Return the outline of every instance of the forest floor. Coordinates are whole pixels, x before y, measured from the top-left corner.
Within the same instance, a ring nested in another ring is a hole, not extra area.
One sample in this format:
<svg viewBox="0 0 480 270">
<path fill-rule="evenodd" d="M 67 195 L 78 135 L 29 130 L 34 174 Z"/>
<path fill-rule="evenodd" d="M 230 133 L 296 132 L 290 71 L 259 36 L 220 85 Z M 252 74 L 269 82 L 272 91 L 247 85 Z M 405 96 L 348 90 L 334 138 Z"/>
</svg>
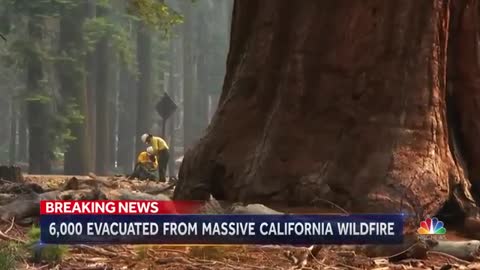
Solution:
<svg viewBox="0 0 480 270">
<path fill-rule="evenodd" d="M 480 263 L 468 262 L 446 254 L 437 253 L 431 254 L 425 259 L 406 259 L 392 263 L 385 257 L 370 258 L 354 251 L 343 250 L 339 247 L 329 246 L 323 247 L 314 259 L 311 255 L 306 265 L 302 267 L 296 266 L 293 258 L 299 258 L 308 254 L 307 248 L 276 246 L 177 246 L 139 245 L 95 246 L 80 245 L 68 247 L 68 251 L 63 254 L 60 262 L 32 264 L 28 254 L 17 254 L 15 269 L 63 269 L 75 270 L 126 269 L 177 269 L 182 270 L 245 269 L 348 269 L 352 270 L 363 269 L 374 269 L 378 270 L 397 269 L 480 269 Z M 0 244 L 11 243 L 24 243 L 28 242 L 30 227 L 23 227 L 12 223 L 2 222 L 0 226 L 1 233 Z M 47 189 L 55 188 L 63 184 L 70 176 L 26 176 L 26 181 L 36 183 Z M 0 253 L 0 270 L 2 270 L 2 259 Z M 452 235 L 453 239 L 458 239 L 457 235 Z M 5 241 L 8 237 L 12 241 Z"/>
</svg>

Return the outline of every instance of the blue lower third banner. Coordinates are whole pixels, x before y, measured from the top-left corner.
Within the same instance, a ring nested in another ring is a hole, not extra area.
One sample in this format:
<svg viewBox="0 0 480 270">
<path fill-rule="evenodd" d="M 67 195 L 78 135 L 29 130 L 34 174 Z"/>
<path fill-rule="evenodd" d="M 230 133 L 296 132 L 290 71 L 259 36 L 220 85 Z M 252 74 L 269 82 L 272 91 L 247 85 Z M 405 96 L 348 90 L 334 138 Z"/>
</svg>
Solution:
<svg viewBox="0 0 480 270">
<path fill-rule="evenodd" d="M 276 244 L 301 245 L 322 244 L 398 244 L 403 242 L 403 231 L 404 215 L 350 215 L 346 216 L 336 215 L 42 215 L 40 220 L 41 232 L 41 242 L 52 244 L 198 244 L 257 244 L 261 245 Z"/>
</svg>

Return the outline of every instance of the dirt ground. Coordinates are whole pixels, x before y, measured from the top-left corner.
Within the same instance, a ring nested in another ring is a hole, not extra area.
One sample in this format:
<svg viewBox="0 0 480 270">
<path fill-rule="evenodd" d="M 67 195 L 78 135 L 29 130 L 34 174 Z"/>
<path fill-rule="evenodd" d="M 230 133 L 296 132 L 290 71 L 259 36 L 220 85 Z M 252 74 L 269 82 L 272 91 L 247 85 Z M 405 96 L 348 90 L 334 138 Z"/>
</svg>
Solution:
<svg viewBox="0 0 480 270">
<path fill-rule="evenodd" d="M 68 247 L 68 251 L 59 263 L 31 263 L 27 256 L 21 256 L 15 269 L 67 269 L 71 270 L 130 269 L 187 269 L 191 270 L 234 269 L 355 269 L 375 269 L 379 270 L 396 269 L 480 269 L 480 263 L 464 261 L 446 254 L 429 254 L 427 259 L 422 260 L 412 259 L 407 259 L 394 263 L 389 262 L 387 258 L 369 258 L 353 251 L 344 250 L 340 247 L 328 246 L 322 248 L 316 257 L 310 256 L 305 266 L 295 264 L 296 259 L 303 261 L 301 257 L 310 254 L 306 248 L 277 246 L 169 246 L 149 245 L 95 246 L 79 245 Z M 4 236 L 0 238 L 5 244 L 6 238 L 11 238 L 11 242 L 18 242 L 27 241 L 29 227 L 22 227 L 5 222 L 0 224 L 0 229 Z M 36 183 L 46 188 L 55 188 L 71 176 L 26 176 L 27 181 Z"/>
</svg>

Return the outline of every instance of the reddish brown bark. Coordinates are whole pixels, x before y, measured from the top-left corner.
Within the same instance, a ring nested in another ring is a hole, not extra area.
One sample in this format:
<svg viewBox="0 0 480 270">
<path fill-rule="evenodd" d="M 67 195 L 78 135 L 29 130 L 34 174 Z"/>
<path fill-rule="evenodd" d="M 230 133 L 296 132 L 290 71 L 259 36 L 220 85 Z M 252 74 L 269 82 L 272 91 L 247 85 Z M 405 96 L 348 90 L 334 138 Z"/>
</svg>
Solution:
<svg viewBox="0 0 480 270">
<path fill-rule="evenodd" d="M 341 0 L 335 1 L 244 0 L 235 2 L 226 77 L 218 109 L 205 136 L 185 156 L 179 175 L 180 181 L 175 193 L 176 199 L 207 199 L 210 193 L 219 200 L 277 202 L 289 204 L 310 205 L 318 199 L 329 199 L 354 211 L 405 211 L 421 218 L 436 213 L 453 194 L 464 213 L 473 214 L 477 212 L 464 172 L 451 153 L 446 107 L 447 43 L 449 36 L 450 5 L 448 1 L 435 0 L 429 1 L 355 1 Z M 468 39 L 466 27 L 458 38 Z M 474 1 L 457 1 L 460 6 Z M 465 124 L 472 119 L 463 114 Z M 459 96 L 467 96 L 465 90 Z"/>
<path fill-rule="evenodd" d="M 464 1 L 466 5 L 461 5 L 460 1 L 455 3 L 458 19 L 452 26 L 451 32 L 453 38 L 451 43 L 452 53 L 449 59 L 452 67 L 449 76 L 454 105 L 459 117 L 459 131 L 460 137 L 464 144 L 462 148 L 464 152 L 466 164 L 470 180 L 474 185 L 476 193 L 480 194 L 479 192 L 480 174 L 480 145 L 477 140 L 480 136 L 480 123 L 478 120 L 478 115 L 480 111 L 480 76 L 478 39 L 479 27 L 479 6 L 478 1 Z"/>
</svg>

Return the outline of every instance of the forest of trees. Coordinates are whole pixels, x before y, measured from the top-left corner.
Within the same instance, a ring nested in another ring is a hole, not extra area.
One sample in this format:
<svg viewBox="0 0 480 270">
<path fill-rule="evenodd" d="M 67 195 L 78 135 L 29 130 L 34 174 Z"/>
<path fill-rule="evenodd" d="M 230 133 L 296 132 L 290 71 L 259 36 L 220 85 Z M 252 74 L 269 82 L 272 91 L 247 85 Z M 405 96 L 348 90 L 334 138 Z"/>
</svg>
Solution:
<svg viewBox="0 0 480 270">
<path fill-rule="evenodd" d="M 0 48 L 2 82 L 0 94 L 0 164 L 20 164 L 32 174 L 85 174 L 92 172 L 101 175 L 131 172 L 137 153 L 145 147 L 138 137 L 143 133 L 161 134 L 163 123 L 154 106 L 166 92 L 178 105 L 178 109 L 167 123 L 166 139 L 173 149 L 168 170 L 175 172 L 174 160 L 186 154 L 179 171 L 174 200 L 208 200 L 211 195 L 218 200 L 311 206 L 322 200 L 329 200 L 352 212 L 401 212 L 410 214 L 416 227 L 421 218 L 437 213 L 450 204 L 480 228 L 480 145 L 476 142 L 480 129 L 477 118 L 480 31 L 478 25 L 480 1 L 455 0 L 354 2 L 349 0 L 328 1 L 252 0 L 0 0 L 0 32 L 8 38 Z"/>
<path fill-rule="evenodd" d="M 1 0 L 0 31 L 8 40 L 0 46 L 2 83 L 0 87 L 0 156 L 0 164 L 18 164 L 31 174 L 85 174 L 92 172 L 101 175 L 116 173 L 129 173 L 132 169 L 137 153 L 145 147 L 138 137 L 145 132 L 161 135 L 162 119 L 155 110 L 155 105 L 166 91 L 179 107 L 167 122 L 166 140 L 173 149 L 169 169 L 173 173 L 175 160 L 203 134 L 217 105 L 223 83 L 228 46 L 233 0 L 218 1 L 210 0 L 123 0 L 67 0 L 61 1 Z"/>
</svg>

